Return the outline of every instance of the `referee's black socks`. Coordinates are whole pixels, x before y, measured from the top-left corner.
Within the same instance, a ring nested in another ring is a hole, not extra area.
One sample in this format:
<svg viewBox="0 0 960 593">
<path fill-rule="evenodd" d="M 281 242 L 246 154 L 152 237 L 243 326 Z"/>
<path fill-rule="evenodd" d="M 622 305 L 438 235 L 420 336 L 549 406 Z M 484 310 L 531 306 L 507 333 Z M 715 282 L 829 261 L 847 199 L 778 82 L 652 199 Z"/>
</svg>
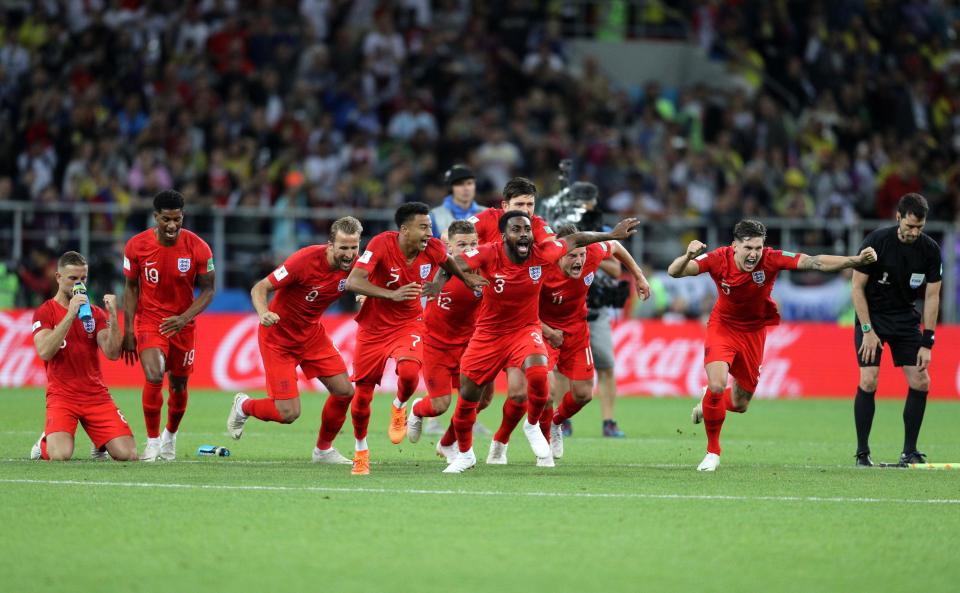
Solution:
<svg viewBox="0 0 960 593">
<path fill-rule="evenodd" d="M 909 453 L 916 451 L 918 438 L 924 415 L 928 391 L 923 391 L 912 389 L 909 389 L 903 411 L 904 433 L 904 442 L 903 453 Z"/>
<path fill-rule="evenodd" d="M 858 444 L 857 449 L 857 453 L 865 453 L 870 451 L 868 442 L 875 411 L 875 391 L 869 392 L 865 391 L 858 386 L 854 404 L 854 412 Z"/>
</svg>

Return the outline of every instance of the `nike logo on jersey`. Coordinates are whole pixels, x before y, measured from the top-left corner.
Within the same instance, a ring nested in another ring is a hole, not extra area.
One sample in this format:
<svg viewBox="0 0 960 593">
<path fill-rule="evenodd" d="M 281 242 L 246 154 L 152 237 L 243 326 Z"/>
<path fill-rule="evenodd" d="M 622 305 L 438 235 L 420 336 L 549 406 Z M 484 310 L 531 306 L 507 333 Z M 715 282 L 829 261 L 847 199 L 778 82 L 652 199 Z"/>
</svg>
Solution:
<svg viewBox="0 0 960 593">
<path fill-rule="evenodd" d="M 398 267 L 391 267 L 390 270 L 390 272 L 396 272 L 400 270 L 400 268 Z"/>
<path fill-rule="evenodd" d="M 145 261 L 144 266 L 149 266 L 156 265 L 157 262 L 153 261 L 155 262 L 146 262 Z"/>
<path fill-rule="evenodd" d="M 495 278 L 500 279 L 506 278 L 506 276 L 502 274 L 496 274 L 495 272 L 494 276 Z"/>
</svg>

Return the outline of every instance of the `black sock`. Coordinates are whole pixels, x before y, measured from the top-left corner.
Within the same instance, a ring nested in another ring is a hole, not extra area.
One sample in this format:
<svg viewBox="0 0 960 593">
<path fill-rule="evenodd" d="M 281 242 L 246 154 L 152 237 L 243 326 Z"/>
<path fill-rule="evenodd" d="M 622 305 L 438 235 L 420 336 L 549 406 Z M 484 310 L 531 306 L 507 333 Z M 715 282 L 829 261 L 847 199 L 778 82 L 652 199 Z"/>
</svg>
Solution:
<svg viewBox="0 0 960 593">
<path fill-rule="evenodd" d="M 865 391 L 858 386 L 854 406 L 854 410 L 857 438 L 858 443 L 857 450 L 858 453 L 869 453 L 869 446 L 868 442 L 875 411 L 875 391 L 871 392 Z"/>
<path fill-rule="evenodd" d="M 904 443 L 903 452 L 908 453 L 916 451 L 918 437 L 922 423 L 924 415 L 927 396 L 927 391 L 914 390 L 916 389 L 909 389 L 903 411 L 904 433 Z"/>
</svg>

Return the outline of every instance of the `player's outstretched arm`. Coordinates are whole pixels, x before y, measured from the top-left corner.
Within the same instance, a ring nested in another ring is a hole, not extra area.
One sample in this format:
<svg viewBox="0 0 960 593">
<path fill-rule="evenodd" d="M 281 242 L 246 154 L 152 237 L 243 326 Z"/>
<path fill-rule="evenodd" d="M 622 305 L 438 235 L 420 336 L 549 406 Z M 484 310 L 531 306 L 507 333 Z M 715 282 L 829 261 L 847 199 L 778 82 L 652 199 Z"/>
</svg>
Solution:
<svg viewBox="0 0 960 593">
<path fill-rule="evenodd" d="M 269 310 L 269 294 L 275 289 L 268 278 L 263 278 L 255 284 L 251 290 L 251 301 L 259 317 L 262 326 L 269 327 L 281 321 L 279 315 L 274 312 Z"/>
<path fill-rule="evenodd" d="M 640 267 L 627 249 L 617 241 L 612 242 L 613 250 L 612 249 L 613 257 L 624 265 L 629 273 L 634 277 L 637 293 L 642 300 L 647 300 L 650 296 L 650 287 Z"/>
<path fill-rule="evenodd" d="M 689 244 L 685 254 L 675 259 L 668 267 L 667 272 L 671 277 L 678 278 L 698 275 L 700 272 L 699 264 L 694 260 L 706 251 L 707 245 L 698 240 L 693 240 Z"/>
<path fill-rule="evenodd" d="M 138 358 L 137 347 L 134 329 L 134 321 L 140 293 L 139 278 L 125 278 L 125 283 L 123 297 L 123 308 L 124 326 L 121 347 L 123 357 L 126 364 L 131 365 L 137 362 Z"/>
<path fill-rule="evenodd" d="M 641 222 L 635 218 L 628 218 L 620 221 L 612 231 L 607 233 L 601 232 L 578 232 L 566 236 L 562 239 L 567 245 L 568 252 L 574 249 L 603 241 L 625 240 L 635 233 L 635 229 Z"/>
<path fill-rule="evenodd" d="M 421 293 L 421 285 L 415 282 L 410 283 L 393 290 L 378 286 L 369 281 L 369 273 L 366 269 L 354 267 L 351 271 L 347 279 L 346 289 L 366 297 L 370 297 L 388 299 L 395 301 L 400 301 L 416 299 L 420 297 Z"/>
<path fill-rule="evenodd" d="M 214 298 L 215 292 L 215 272 L 211 270 L 207 273 L 197 277 L 197 284 L 200 289 L 200 293 L 190 306 L 182 314 L 165 318 L 162 321 L 159 328 L 162 335 L 169 337 L 177 333 L 198 315 L 207 308 Z"/>
<path fill-rule="evenodd" d="M 106 294 L 103 298 L 103 302 L 108 314 L 108 320 L 107 327 L 97 333 L 97 341 L 99 347 L 107 359 L 113 361 L 119 359 L 121 352 L 121 346 L 122 336 L 120 331 L 116 303 L 116 296 L 112 294 Z"/>
<path fill-rule="evenodd" d="M 441 268 L 451 276 L 459 278 L 466 286 L 473 290 L 478 290 L 490 283 L 486 279 L 475 273 L 473 273 L 463 258 L 458 255 L 453 257 L 448 257 L 446 261 L 441 264 Z"/>
<path fill-rule="evenodd" d="M 810 256 L 805 254 L 801 254 L 797 265 L 797 270 L 815 270 L 825 272 L 834 272 L 853 267 L 870 264 L 876 262 L 877 258 L 875 250 L 871 247 L 867 247 L 855 256 L 844 256 L 824 255 Z"/>
</svg>

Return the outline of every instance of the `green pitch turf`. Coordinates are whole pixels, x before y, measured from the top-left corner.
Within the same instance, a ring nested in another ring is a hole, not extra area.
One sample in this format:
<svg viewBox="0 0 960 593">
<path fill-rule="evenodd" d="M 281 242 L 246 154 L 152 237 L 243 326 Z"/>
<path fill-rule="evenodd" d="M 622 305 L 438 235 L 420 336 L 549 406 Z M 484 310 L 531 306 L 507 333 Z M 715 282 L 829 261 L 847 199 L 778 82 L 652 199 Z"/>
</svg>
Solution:
<svg viewBox="0 0 960 593">
<path fill-rule="evenodd" d="M 566 455 L 554 469 L 536 468 L 522 433 L 513 435 L 507 467 L 485 466 L 488 437 L 475 443 L 480 465 L 464 475 L 444 475 L 431 436 L 414 445 L 391 446 L 386 437 L 388 398 L 376 398 L 371 425 L 372 474 L 353 478 L 349 466 L 310 465 L 322 401 L 316 394 L 304 397 L 302 418 L 289 427 L 250 420 L 242 440 L 234 443 L 223 433 L 230 395 L 194 391 L 178 440 L 178 462 L 147 464 L 89 461 L 89 442 L 80 430 L 73 463 L 31 462 L 25 459 L 43 424 L 43 396 L 38 391 L 0 390 L 0 590 L 21 593 L 36 591 L 120 592 L 297 591 L 384 593 L 686 591 L 710 592 L 911 591 L 956 591 L 955 546 L 960 528 L 960 471 L 860 470 L 853 467 L 854 439 L 851 401 L 756 401 L 746 416 L 730 414 L 725 427 L 723 464 L 715 475 L 693 471 L 704 452 L 704 431 L 688 421 L 692 400 L 631 398 L 618 401 L 618 418 L 629 438 L 601 439 L 598 405 L 592 403 L 575 420 L 575 435 L 566 441 Z M 930 402 L 920 444 L 935 462 L 960 461 L 960 404 Z M 879 402 L 873 440 L 874 460 L 894 461 L 901 450 L 901 401 Z M 114 394 L 142 444 L 144 434 L 137 392 L 120 389 Z M 233 453 L 229 459 L 198 461 L 194 451 L 201 444 L 227 445 Z M 479 419 L 492 428 L 499 422 L 500 399 Z M 352 433 L 345 429 L 335 445 L 348 456 L 352 448 Z"/>
</svg>

